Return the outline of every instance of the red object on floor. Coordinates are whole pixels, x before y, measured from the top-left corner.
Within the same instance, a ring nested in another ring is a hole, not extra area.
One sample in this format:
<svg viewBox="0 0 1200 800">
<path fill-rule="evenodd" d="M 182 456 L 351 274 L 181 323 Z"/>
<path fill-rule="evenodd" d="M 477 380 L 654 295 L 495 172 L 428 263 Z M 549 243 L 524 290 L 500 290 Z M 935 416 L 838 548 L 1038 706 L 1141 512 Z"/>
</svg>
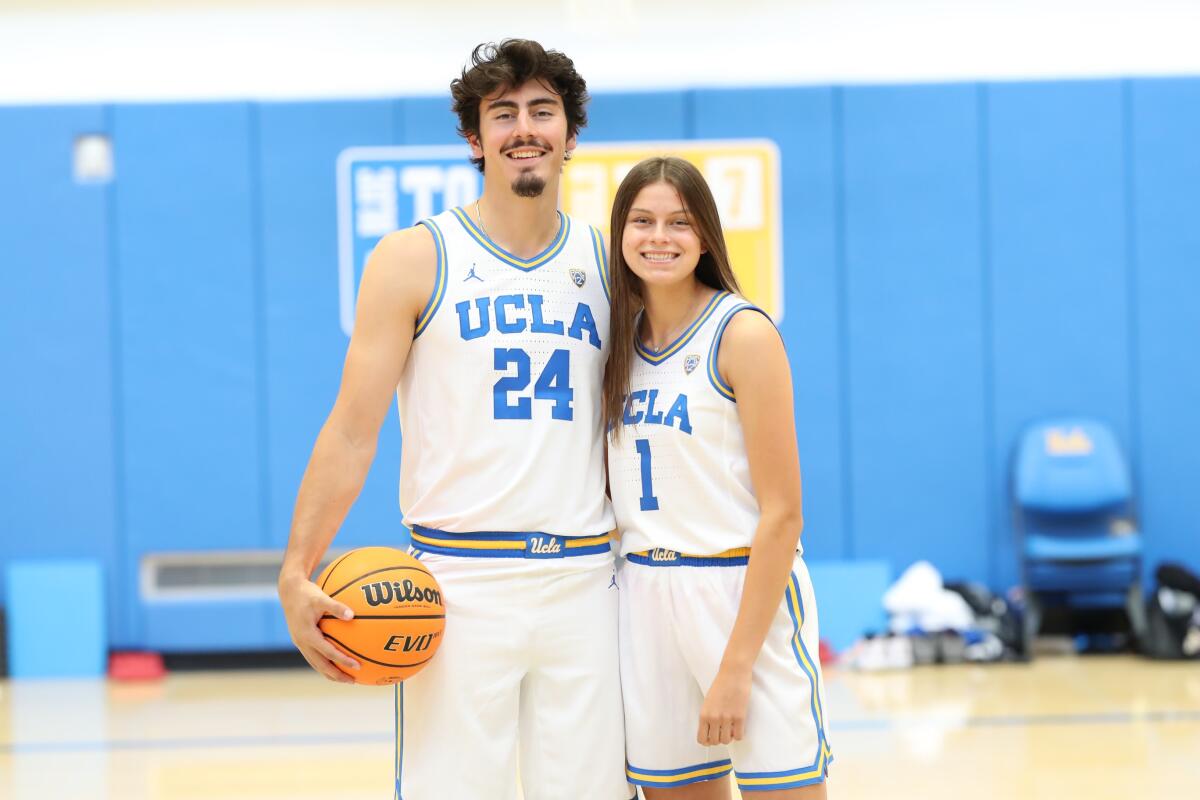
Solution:
<svg viewBox="0 0 1200 800">
<path fill-rule="evenodd" d="M 837 653 L 827 640 L 821 639 L 819 643 L 819 658 L 822 665 L 836 661 L 838 657 Z"/>
<path fill-rule="evenodd" d="M 108 674 L 113 680 L 158 680 L 164 678 L 166 671 L 161 654 L 154 652 L 115 652 L 110 655 Z"/>
</svg>

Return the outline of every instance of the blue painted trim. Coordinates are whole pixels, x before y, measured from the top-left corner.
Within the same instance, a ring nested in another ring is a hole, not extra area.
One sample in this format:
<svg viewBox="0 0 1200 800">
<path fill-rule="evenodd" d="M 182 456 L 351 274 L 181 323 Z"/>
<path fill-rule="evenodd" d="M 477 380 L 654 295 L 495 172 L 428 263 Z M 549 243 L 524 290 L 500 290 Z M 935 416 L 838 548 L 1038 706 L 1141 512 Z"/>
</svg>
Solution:
<svg viewBox="0 0 1200 800">
<path fill-rule="evenodd" d="M 247 115 L 248 163 L 251 173 L 257 178 L 250 182 L 251 203 L 250 213 L 253 260 L 252 289 L 254 297 L 254 348 L 258 470 L 258 508 L 260 520 L 260 541 L 270 542 L 274 525 L 272 520 L 270 455 L 271 449 L 270 433 L 271 429 L 269 396 L 270 392 L 267 313 L 266 264 L 263 217 L 262 128 L 262 105 L 256 103 L 251 106 Z"/>
<path fill-rule="evenodd" d="M 1137 185 L 1135 180 L 1136 166 L 1135 118 L 1132 81 L 1126 78 L 1122 83 L 1123 147 L 1122 158 L 1124 197 L 1126 292 L 1128 321 L 1125 329 L 1129 338 L 1127 351 L 1128 357 L 1129 424 L 1127 430 L 1128 455 L 1131 464 L 1142 464 L 1141 431 L 1141 342 L 1139 274 L 1137 214 L 1135 208 Z M 1133 469 L 1130 476 L 1135 507 L 1143 497 L 1141 476 L 1143 470 Z"/>
<path fill-rule="evenodd" d="M 137 561 L 130 546 L 128 529 L 127 468 L 124 375 L 124 356 L 122 314 L 122 264 L 120 254 L 117 179 L 105 184 L 105 222 L 109 271 L 108 287 L 109 293 L 111 372 L 113 493 L 114 557 L 112 561 L 115 581 L 122 586 L 136 585 Z M 118 606 L 116 612 L 122 623 L 113 633 L 114 639 L 140 643 L 145 639 L 142 633 L 143 619 L 140 596 L 135 592 L 116 594 Z M 103 131 L 114 143 L 114 159 L 121 160 L 121 145 L 113 134 L 115 127 L 115 113 L 113 105 L 104 105 L 103 110 Z"/>
<path fill-rule="evenodd" d="M 982 396 L 985 431 L 996 432 L 996 409 L 995 326 L 992 294 L 994 265 L 992 257 L 992 212 L 990 199 L 991 181 L 989 156 L 990 150 L 990 107 L 987 87 L 981 83 L 976 89 L 977 97 L 978 136 L 977 153 L 979 173 L 980 266 L 981 272 L 981 328 L 983 392 Z M 1007 527 L 1008 513 L 999 511 L 999 492 L 987 491 L 984 500 L 987 523 L 988 553 L 988 571 L 991 586 L 1000 585 L 1001 578 L 997 570 L 997 553 L 1006 553 L 1009 540 Z M 985 461 L 984 470 L 988 486 L 1000 486 L 996 436 L 987 435 L 984 442 L 983 453 Z"/>
<path fill-rule="evenodd" d="M 854 559 L 856 555 L 855 539 L 854 486 L 851 404 L 849 308 L 846 205 L 845 102 L 845 89 L 835 88 L 832 93 L 832 143 L 835 235 L 834 240 L 837 352 L 836 365 L 840 412 L 838 416 L 841 471 L 842 515 L 844 530 L 843 558 Z"/>
</svg>

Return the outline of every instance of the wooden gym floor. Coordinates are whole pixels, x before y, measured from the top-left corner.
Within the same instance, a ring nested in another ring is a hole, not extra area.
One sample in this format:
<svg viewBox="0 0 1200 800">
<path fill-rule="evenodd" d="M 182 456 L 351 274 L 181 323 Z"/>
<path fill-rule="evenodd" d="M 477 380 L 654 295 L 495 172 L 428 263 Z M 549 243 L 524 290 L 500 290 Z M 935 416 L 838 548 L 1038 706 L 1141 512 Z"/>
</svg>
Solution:
<svg viewBox="0 0 1200 800">
<path fill-rule="evenodd" d="M 1132 657 L 1044 658 L 1031 665 L 927 667 L 888 673 L 826 672 L 834 754 L 829 791 L 835 800 L 1045 798 L 1152 798 L 1162 800 L 1200 797 L 1200 665 L 1150 662 Z M 157 684 L 123 684 L 101 681 L 0 681 L 0 798 L 11 800 L 249 800 L 276 798 L 292 800 L 385 800 L 391 797 L 393 747 L 391 690 L 333 685 L 305 669 L 175 673 Z"/>
</svg>

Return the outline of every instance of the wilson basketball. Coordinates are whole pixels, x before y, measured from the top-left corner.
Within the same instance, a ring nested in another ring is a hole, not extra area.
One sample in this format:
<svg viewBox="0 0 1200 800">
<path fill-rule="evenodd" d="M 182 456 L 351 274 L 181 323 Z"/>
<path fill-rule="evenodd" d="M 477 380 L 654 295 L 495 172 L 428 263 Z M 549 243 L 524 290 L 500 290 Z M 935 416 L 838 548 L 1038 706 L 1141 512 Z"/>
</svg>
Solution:
<svg viewBox="0 0 1200 800">
<path fill-rule="evenodd" d="M 354 619 L 347 621 L 326 614 L 317 624 L 329 641 L 361 664 L 359 670 L 343 670 L 361 684 L 376 685 L 392 684 L 404 680 L 422 669 L 435 654 L 441 642 L 445 623 L 444 605 L 439 585 L 424 565 L 403 551 L 385 547 L 365 547 L 348 552 L 328 565 L 315 582 L 325 593 L 354 610 Z"/>
</svg>

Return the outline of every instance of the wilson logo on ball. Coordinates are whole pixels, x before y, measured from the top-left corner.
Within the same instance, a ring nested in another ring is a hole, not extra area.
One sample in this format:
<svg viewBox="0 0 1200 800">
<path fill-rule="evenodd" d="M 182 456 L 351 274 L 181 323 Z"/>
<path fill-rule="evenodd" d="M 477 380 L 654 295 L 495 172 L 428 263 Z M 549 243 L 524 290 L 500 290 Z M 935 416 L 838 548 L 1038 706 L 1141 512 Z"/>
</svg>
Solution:
<svg viewBox="0 0 1200 800">
<path fill-rule="evenodd" d="M 358 668 L 341 668 L 357 683 L 365 685 L 385 685 L 400 682 L 417 673 L 435 657 L 441 643 L 446 620 L 441 588 L 428 568 L 408 553 L 389 547 L 365 547 L 350 551 L 330 563 L 316 580 L 318 587 L 332 599 L 347 606 L 353 612 L 350 620 L 325 613 L 317 625 L 333 647 L 358 662 Z"/>
<path fill-rule="evenodd" d="M 360 587 L 368 606 L 375 607 L 395 603 L 404 603 L 418 601 L 442 605 L 440 592 L 432 588 L 420 588 L 410 580 L 392 582 L 382 581 L 364 585 Z"/>
</svg>

